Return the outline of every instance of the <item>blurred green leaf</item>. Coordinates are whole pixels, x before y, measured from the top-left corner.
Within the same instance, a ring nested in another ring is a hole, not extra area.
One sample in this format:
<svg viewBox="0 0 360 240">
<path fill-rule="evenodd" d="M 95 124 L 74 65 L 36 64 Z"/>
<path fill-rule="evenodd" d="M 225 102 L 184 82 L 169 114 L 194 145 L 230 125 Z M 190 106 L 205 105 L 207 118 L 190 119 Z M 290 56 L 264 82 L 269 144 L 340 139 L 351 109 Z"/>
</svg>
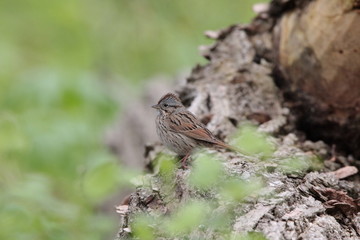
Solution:
<svg viewBox="0 0 360 240">
<path fill-rule="evenodd" d="M 232 144 L 238 148 L 243 152 L 252 155 L 259 155 L 264 157 L 268 157 L 272 155 L 275 150 L 275 146 L 268 140 L 266 135 L 258 132 L 255 126 L 248 124 L 244 124 L 246 125 L 241 126 L 237 133 L 234 136 L 232 140 Z"/>
<path fill-rule="evenodd" d="M 155 168 L 157 169 L 154 171 L 158 173 L 160 177 L 162 177 L 165 182 L 170 183 L 174 178 L 175 171 L 177 167 L 177 163 L 176 165 L 177 160 L 173 156 L 162 153 L 158 155 L 155 160 L 156 164 Z"/>
<path fill-rule="evenodd" d="M 309 170 L 315 171 L 319 171 L 319 170 L 324 168 L 324 161 L 318 156 L 311 156 L 310 159 L 311 163 L 310 164 Z"/>
<path fill-rule="evenodd" d="M 211 209 L 212 207 L 211 213 L 207 218 L 205 223 L 204 225 L 208 228 L 215 230 L 213 231 L 223 232 L 225 235 L 229 233 L 233 222 L 233 216 L 234 212 L 232 208 L 224 209 L 226 208 L 220 209 L 216 209 L 215 211 L 216 205 L 212 204 L 210 204 Z"/>
<path fill-rule="evenodd" d="M 214 156 L 204 153 L 199 153 L 194 161 L 190 177 L 189 179 L 191 184 L 196 187 L 202 188 L 204 189 L 209 187 L 217 183 L 218 183 L 220 177 L 223 171 L 223 167 L 219 161 Z"/>
<path fill-rule="evenodd" d="M 309 157 L 303 156 L 294 156 L 292 157 L 281 160 L 279 166 L 284 172 L 289 173 L 303 172 L 307 170 L 312 166 L 312 162 L 316 160 Z"/>
<path fill-rule="evenodd" d="M 87 170 L 84 176 L 83 184 L 83 188 L 84 192 L 89 198 L 93 200 L 98 201 L 102 200 L 110 194 L 117 188 L 118 184 L 119 177 L 121 174 L 120 170 L 118 166 L 115 162 L 109 161 L 105 161 L 92 168 Z"/>
<path fill-rule="evenodd" d="M 165 222 L 164 227 L 166 231 L 169 235 L 176 235 L 189 233 L 198 227 L 202 223 L 206 220 L 206 217 L 209 213 L 209 208 L 208 203 L 199 201 L 192 201 L 181 207 L 169 220 Z"/>
<path fill-rule="evenodd" d="M 25 135 L 19 121 L 14 113 L 9 112 L 5 112 L 1 113 L 0 111 L 0 130 L 1 134 L 0 143 L 0 152 L 8 153 L 12 153 L 20 151 L 26 151 L 28 146 L 28 140 Z"/>
<path fill-rule="evenodd" d="M 155 223 L 153 218 L 152 218 L 147 215 L 139 215 L 134 217 L 134 220 L 131 226 L 132 231 L 135 237 L 140 240 L 151 240 L 156 239 L 155 237 L 154 230 L 151 226 Z"/>
<path fill-rule="evenodd" d="M 220 193 L 224 198 L 229 200 L 232 201 L 241 201 L 245 198 L 251 195 L 255 194 L 260 191 L 263 186 L 263 184 L 259 179 L 255 178 L 254 179 L 245 181 L 246 180 L 231 179 L 225 182 L 224 183 L 221 187 Z"/>
</svg>

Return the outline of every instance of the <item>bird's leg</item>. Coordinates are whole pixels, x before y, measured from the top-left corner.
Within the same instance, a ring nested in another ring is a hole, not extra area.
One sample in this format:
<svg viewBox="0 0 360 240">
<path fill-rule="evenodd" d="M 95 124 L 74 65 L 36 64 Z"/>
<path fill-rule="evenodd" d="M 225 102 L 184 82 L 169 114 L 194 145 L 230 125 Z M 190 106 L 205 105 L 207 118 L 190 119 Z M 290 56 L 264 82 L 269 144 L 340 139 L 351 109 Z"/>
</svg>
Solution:
<svg viewBox="0 0 360 240">
<path fill-rule="evenodd" d="M 187 159 L 189 158 L 190 154 L 190 152 L 188 153 L 180 160 L 181 164 L 181 168 L 184 169 L 188 168 L 187 163 Z"/>
</svg>

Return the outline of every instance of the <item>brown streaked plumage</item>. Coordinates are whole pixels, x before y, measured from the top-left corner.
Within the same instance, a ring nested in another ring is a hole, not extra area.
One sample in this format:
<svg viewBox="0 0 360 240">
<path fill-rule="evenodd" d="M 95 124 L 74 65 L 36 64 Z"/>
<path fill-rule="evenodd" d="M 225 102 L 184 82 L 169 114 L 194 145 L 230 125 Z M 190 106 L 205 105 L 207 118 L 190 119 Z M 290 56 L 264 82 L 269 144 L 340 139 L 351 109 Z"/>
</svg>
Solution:
<svg viewBox="0 0 360 240">
<path fill-rule="evenodd" d="M 178 97 L 175 94 L 169 93 L 160 98 L 157 105 L 151 106 L 159 111 L 156 120 L 156 127 L 158 135 L 165 146 L 174 152 L 181 156 L 187 156 L 184 158 L 187 158 L 194 148 L 203 146 L 208 147 L 214 147 L 216 146 L 229 149 L 234 149 L 215 137 L 194 115 L 185 108 Z"/>
</svg>

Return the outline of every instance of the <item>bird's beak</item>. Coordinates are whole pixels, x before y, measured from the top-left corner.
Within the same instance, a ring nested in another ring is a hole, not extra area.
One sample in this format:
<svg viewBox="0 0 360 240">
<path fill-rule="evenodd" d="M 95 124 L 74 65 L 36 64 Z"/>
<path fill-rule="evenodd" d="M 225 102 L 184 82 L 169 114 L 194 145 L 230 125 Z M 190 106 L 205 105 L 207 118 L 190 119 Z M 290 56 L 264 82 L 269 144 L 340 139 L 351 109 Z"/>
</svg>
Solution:
<svg viewBox="0 0 360 240">
<path fill-rule="evenodd" d="M 155 105 L 153 105 L 152 108 L 159 109 L 161 107 L 157 104 Z"/>
</svg>

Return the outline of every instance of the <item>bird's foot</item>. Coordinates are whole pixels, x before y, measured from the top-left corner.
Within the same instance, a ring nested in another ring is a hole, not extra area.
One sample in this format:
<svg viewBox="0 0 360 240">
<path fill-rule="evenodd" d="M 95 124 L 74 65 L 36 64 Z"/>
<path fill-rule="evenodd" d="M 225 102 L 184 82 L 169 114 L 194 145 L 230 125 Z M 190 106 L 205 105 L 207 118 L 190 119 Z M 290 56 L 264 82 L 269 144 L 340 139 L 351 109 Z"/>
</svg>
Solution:
<svg viewBox="0 0 360 240">
<path fill-rule="evenodd" d="M 181 168 L 185 170 L 186 169 L 190 168 L 189 167 L 187 164 L 187 159 L 189 158 L 190 154 L 189 152 L 188 154 L 187 154 L 180 160 L 181 164 Z"/>
</svg>

